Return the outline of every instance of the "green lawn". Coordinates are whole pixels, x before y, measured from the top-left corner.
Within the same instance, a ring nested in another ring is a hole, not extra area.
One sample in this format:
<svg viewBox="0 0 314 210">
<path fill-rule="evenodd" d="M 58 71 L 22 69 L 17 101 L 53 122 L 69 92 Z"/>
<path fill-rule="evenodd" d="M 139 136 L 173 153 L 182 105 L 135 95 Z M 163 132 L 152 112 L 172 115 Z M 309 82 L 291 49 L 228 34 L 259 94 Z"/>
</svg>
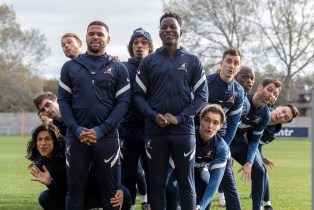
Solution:
<svg viewBox="0 0 314 210">
<path fill-rule="evenodd" d="M 269 170 L 271 186 L 271 201 L 275 210 L 306 210 L 311 209 L 311 142 L 307 140 L 277 140 L 271 144 L 264 146 L 264 155 L 276 162 L 277 166 L 274 170 Z M 38 183 L 30 181 L 31 176 L 26 169 L 28 162 L 25 158 L 26 145 L 28 138 L 1 136 L 0 141 L 0 210 L 32 210 L 41 209 L 37 201 L 38 195 L 45 187 Z M 249 199 L 250 187 L 250 183 L 245 183 L 240 180 L 240 174 L 236 173 L 240 165 L 234 164 L 237 184 L 241 199 L 243 210 L 251 210 L 251 200 Z M 216 202 L 216 197 L 211 209 L 216 210 L 220 210 L 225 208 L 218 208 Z"/>
</svg>

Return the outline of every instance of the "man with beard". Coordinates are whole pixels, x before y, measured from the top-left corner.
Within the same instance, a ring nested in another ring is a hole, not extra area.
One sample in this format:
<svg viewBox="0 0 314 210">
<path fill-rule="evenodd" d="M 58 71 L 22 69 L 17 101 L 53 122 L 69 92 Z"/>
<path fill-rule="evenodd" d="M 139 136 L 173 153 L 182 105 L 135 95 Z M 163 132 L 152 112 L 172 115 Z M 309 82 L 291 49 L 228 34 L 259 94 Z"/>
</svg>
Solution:
<svg viewBox="0 0 314 210">
<path fill-rule="evenodd" d="M 242 165 L 238 172 L 244 171 L 241 178 L 245 181 L 252 181 L 252 192 L 253 210 L 260 210 L 264 193 L 264 189 L 266 177 L 266 171 L 261 158 L 257 150 L 260 139 L 264 131 L 270 120 L 271 116 L 269 109 L 267 105 L 269 103 L 278 96 L 281 89 L 281 82 L 275 78 L 265 78 L 260 84 L 256 93 L 254 94 L 247 94 L 247 100 L 244 101 L 243 108 L 247 107 L 248 114 L 241 116 L 241 120 L 239 124 L 234 138 L 230 145 L 231 156 L 240 164 Z M 229 185 L 235 185 L 234 176 L 232 180 L 228 180 Z M 252 132 L 252 134 L 249 138 L 246 136 L 246 132 Z M 227 202 L 227 206 L 231 204 Z"/>
<path fill-rule="evenodd" d="M 87 52 L 78 56 L 67 62 L 62 66 L 58 92 L 58 101 L 60 108 L 60 112 L 67 128 L 66 145 L 67 174 L 68 184 L 68 189 L 66 203 L 66 209 L 82 209 L 84 201 L 84 190 L 86 186 L 90 164 L 94 163 L 98 181 L 102 205 L 102 209 L 119 209 L 110 205 L 110 198 L 114 196 L 119 185 L 120 177 L 118 177 L 119 163 L 119 155 L 120 151 L 117 127 L 118 123 L 125 114 L 128 108 L 130 99 L 130 88 L 128 72 L 123 64 L 113 59 L 106 52 L 106 47 L 110 40 L 108 25 L 100 21 L 94 21 L 88 25 L 86 38 L 87 48 Z"/>
</svg>

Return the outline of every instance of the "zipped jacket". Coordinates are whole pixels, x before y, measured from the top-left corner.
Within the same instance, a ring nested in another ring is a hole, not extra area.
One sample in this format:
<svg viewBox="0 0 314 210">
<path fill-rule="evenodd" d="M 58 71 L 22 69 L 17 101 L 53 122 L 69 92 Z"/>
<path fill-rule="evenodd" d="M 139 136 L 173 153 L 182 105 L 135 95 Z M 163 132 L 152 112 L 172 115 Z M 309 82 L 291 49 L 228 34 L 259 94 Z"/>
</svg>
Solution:
<svg viewBox="0 0 314 210">
<path fill-rule="evenodd" d="M 129 128 L 135 130 L 144 130 L 145 124 L 145 118 L 143 114 L 137 109 L 132 101 L 131 102 L 129 108 L 126 114 L 123 119 L 120 123 L 121 126 Z M 123 62 L 123 63 L 126 67 L 129 73 L 131 88 L 131 93 L 132 91 L 134 86 L 137 70 L 141 61 L 142 60 L 136 60 L 136 59 L 132 57 L 133 58 L 129 58 L 127 62 Z"/>
<path fill-rule="evenodd" d="M 75 134 L 78 137 L 83 128 L 94 128 L 99 138 L 103 136 L 110 137 L 118 137 L 117 126 L 119 122 L 123 117 L 127 111 L 130 100 L 130 87 L 128 71 L 122 63 L 112 59 L 112 57 L 106 54 L 99 56 L 92 56 L 85 53 L 65 63 L 62 67 L 58 90 L 58 100 L 60 111 L 68 130 L 67 135 Z"/>
<path fill-rule="evenodd" d="M 146 116 L 145 129 L 145 134 L 161 134 L 166 131 L 173 134 L 195 134 L 194 121 L 194 117 L 199 110 L 206 104 L 208 96 L 207 92 L 208 90 L 206 78 L 202 64 L 198 57 L 189 53 L 183 48 L 178 49 L 174 54 L 170 56 L 165 48 L 158 48 L 155 52 L 150 54 L 143 59 L 138 69 L 132 97 L 137 107 Z M 177 117 L 178 125 L 170 125 L 162 129 L 155 121 L 157 114 L 166 114 L 167 112 Z"/>
</svg>

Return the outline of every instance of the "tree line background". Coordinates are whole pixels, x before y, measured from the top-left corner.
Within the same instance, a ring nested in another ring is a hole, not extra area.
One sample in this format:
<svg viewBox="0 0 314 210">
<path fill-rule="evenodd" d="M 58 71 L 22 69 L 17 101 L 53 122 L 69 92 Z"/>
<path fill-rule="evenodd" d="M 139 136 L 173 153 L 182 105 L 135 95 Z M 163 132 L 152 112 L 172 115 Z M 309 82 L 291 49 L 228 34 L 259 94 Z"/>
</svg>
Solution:
<svg viewBox="0 0 314 210">
<path fill-rule="evenodd" d="M 183 19 L 183 32 L 181 44 L 191 52 L 198 55 L 205 66 L 206 74 L 215 72 L 219 67 L 218 63 L 224 51 L 228 48 L 232 47 L 240 49 L 243 55 L 243 65 L 249 66 L 255 71 L 256 77 L 253 92 L 257 87 L 259 82 L 266 77 L 278 77 L 283 83 L 283 88 L 277 103 L 293 102 L 297 101 L 296 88 L 300 86 L 313 87 L 314 74 L 312 70 L 314 66 L 314 2 L 307 0 L 262 0 L 258 1 L 230 0 L 163 0 L 163 11 L 173 11 L 179 14 Z M 54 79 L 48 80 L 38 74 L 38 69 L 50 53 L 50 49 L 47 45 L 45 35 L 35 28 L 31 28 L 23 31 L 17 22 L 15 12 L 11 6 L 4 4 L 0 4 L 0 112 L 6 112 L 35 111 L 32 100 L 35 95 L 44 91 L 57 92 L 58 80 Z"/>
</svg>

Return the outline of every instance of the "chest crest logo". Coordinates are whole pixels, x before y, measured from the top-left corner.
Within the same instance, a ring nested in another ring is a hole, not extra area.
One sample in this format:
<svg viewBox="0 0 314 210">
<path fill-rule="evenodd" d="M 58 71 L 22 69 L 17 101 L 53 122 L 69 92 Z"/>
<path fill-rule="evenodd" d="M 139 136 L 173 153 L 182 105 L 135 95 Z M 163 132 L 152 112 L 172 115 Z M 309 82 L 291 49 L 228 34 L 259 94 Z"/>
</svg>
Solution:
<svg viewBox="0 0 314 210">
<path fill-rule="evenodd" d="M 182 70 L 187 72 L 187 67 L 186 69 L 187 63 L 182 63 L 180 67 L 179 66 L 178 70 Z"/>
<path fill-rule="evenodd" d="M 107 69 L 104 73 L 104 74 L 108 74 L 112 76 L 113 77 L 112 69 L 113 70 L 111 67 Z"/>
</svg>

